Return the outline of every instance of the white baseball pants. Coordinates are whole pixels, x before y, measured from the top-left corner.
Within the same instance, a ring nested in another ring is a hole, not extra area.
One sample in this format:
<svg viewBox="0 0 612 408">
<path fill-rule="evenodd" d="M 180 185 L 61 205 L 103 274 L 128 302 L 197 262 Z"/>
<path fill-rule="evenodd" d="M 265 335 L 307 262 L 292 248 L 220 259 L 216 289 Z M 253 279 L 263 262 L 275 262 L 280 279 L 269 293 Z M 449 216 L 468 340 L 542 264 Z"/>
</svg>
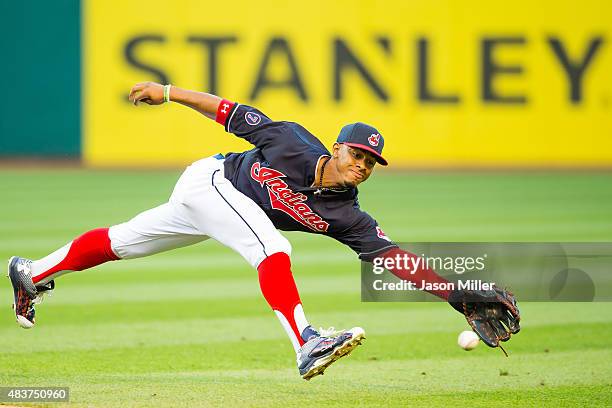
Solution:
<svg viewBox="0 0 612 408">
<path fill-rule="evenodd" d="M 291 256 L 291 244 L 279 233 L 265 213 L 250 198 L 238 191 L 224 175 L 224 160 L 218 155 L 197 161 L 189 166 L 180 177 L 168 202 L 157 207 L 143 212 L 127 222 L 109 228 L 109 235 L 112 250 L 122 259 L 142 257 L 164 251 L 197 243 L 210 238 L 214 239 L 238 252 L 255 268 L 268 256 L 278 252 L 284 252 Z"/>
</svg>

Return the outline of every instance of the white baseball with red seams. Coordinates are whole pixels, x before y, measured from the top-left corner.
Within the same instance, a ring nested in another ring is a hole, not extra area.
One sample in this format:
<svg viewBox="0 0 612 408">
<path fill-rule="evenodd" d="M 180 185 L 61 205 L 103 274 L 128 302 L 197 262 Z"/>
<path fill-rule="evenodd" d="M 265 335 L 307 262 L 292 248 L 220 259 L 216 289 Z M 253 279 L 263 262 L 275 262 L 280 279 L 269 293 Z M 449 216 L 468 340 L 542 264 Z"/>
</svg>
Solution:
<svg viewBox="0 0 612 408">
<path fill-rule="evenodd" d="M 479 343 L 479 338 L 477 334 L 472 331 L 464 331 L 459 334 L 458 339 L 458 344 L 463 350 L 469 351 L 477 347 Z"/>
</svg>

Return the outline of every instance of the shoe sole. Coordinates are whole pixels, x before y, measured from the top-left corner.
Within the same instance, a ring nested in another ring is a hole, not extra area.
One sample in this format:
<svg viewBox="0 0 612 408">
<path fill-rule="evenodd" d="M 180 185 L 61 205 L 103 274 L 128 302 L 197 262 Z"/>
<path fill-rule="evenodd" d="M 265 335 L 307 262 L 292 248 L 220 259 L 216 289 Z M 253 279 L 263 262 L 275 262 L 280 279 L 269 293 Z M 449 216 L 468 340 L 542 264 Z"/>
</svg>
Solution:
<svg viewBox="0 0 612 408">
<path fill-rule="evenodd" d="M 24 328 L 25 329 L 29 329 L 33 327 L 34 323 L 30 322 L 28 319 L 23 316 L 19 315 L 16 314 L 16 320 L 20 327 Z M 16 258 L 18 258 L 17 256 L 13 256 L 8 260 L 7 269 L 7 276 L 11 282 L 11 285 L 14 287 L 13 279 L 11 277 L 11 265 L 12 261 Z M 15 310 L 16 306 L 14 302 L 13 305 L 13 310 Z"/>
<path fill-rule="evenodd" d="M 359 327 L 356 327 L 349 330 L 353 335 L 352 337 L 348 339 L 341 345 L 335 348 L 333 353 L 326 357 L 318 361 L 311 367 L 309 371 L 304 374 L 302 378 L 308 381 L 318 375 L 323 375 L 325 370 L 334 362 L 339 359 L 350 354 L 357 346 L 361 345 L 361 341 L 365 339 L 365 333 L 363 329 Z"/>
<path fill-rule="evenodd" d="M 29 329 L 33 327 L 35 325 L 34 324 L 24 317 L 20 315 L 16 315 L 16 320 L 17 322 L 20 326 L 21 327 L 25 329 Z"/>
</svg>

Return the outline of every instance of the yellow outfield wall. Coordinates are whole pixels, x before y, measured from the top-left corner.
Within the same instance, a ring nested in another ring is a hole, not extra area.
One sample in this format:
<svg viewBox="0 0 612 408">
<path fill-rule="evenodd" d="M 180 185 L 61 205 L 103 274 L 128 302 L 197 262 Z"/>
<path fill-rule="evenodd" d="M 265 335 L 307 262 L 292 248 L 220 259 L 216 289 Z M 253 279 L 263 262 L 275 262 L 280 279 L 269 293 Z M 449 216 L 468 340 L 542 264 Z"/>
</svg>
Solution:
<svg viewBox="0 0 612 408">
<path fill-rule="evenodd" d="M 251 145 L 223 131 L 221 126 L 178 104 L 133 107 L 126 98 L 133 83 L 151 80 L 209 92 L 259 108 L 274 119 L 298 121 L 330 146 L 343 124 L 360 120 L 376 126 L 386 138 L 385 155 L 393 166 L 439 167 L 612 166 L 612 2 L 600 0 L 566 1 L 520 1 L 508 2 L 435 0 L 431 1 L 253 1 L 209 2 L 190 0 L 83 1 L 83 155 L 88 166 L 179 166 L 213 153 L 247 149 Z"/>
</svg>

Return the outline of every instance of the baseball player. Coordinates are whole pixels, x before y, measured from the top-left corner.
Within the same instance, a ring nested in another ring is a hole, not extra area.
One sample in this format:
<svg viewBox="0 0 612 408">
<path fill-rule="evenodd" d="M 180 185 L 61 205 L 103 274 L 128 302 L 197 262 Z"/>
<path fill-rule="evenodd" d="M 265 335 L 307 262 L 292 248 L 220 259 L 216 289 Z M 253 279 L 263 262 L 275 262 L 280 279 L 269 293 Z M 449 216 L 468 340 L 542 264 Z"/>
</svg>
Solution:
<svg viewBox="0 0 612 408">
<path fill-rule="evenodd" d="M 386 236 L 375 220 L 359 208 L 357 186 L 369 178 L 376 164 L 388 165 L 382 154 L 385 140 L 377 129 L 361 122 L 344 126 L 330 152 L 309 130 L 294 122 L 274 121 L 256 108 L 223 99 L 214 95 L 148 82 L 136 84 L 131 90 L 130 99 L 136 106 L 141 102 L 151 105 L 172 101 L 189 107 L 224 126 L 226 131 L 246 140 L 255 146 L 252 150 L 208 157 L 191 164 L 180 177 L 168 201 L 121 224 L 89 231 L 47 256 L 36 261 L 14 256 L 9 261 L 8 272 L 14 291 L 16 320 L 21 327 L 32 328 L 35 322 L 35 306 L 44 293 L 54 288 L 56 277 L 72 271 L 80 271 L 110 261 L 137 258 L 197 243 L 212 238 L 238 252 L 258 273 L 261 291 L 280 321 L 296 352 L 299 373 L 306 380 L 320 374 L 337 359 L 350 353 L 364 338 L 364 330 L 358 327 L 334 333 L 317 332 L 308 322 L 291 272 L 291 245 L 277 230 L 324 234 L 349 246 L 362 260 L 371 262 L 375 257 L 415 256 L 402 250 Z M 431 290 L 432 294 L 448 301 L 468 319 L 475 331 L 493 347 L 518 332 L 519 315 L 513 296 L 503 291 L 490 291 L 479 297 L 468 298 L 465 291 Z M 448 282 L 428 268 L 406 271 L 399 268 L 390 268 L 397 277 L 418 283 L 425 282 L 442 284 Z M 483 296 L 488 296 L 488 303 L 482 303 Z M 500 313 L 490 313 L 491 308 Z"/>
</svg>

